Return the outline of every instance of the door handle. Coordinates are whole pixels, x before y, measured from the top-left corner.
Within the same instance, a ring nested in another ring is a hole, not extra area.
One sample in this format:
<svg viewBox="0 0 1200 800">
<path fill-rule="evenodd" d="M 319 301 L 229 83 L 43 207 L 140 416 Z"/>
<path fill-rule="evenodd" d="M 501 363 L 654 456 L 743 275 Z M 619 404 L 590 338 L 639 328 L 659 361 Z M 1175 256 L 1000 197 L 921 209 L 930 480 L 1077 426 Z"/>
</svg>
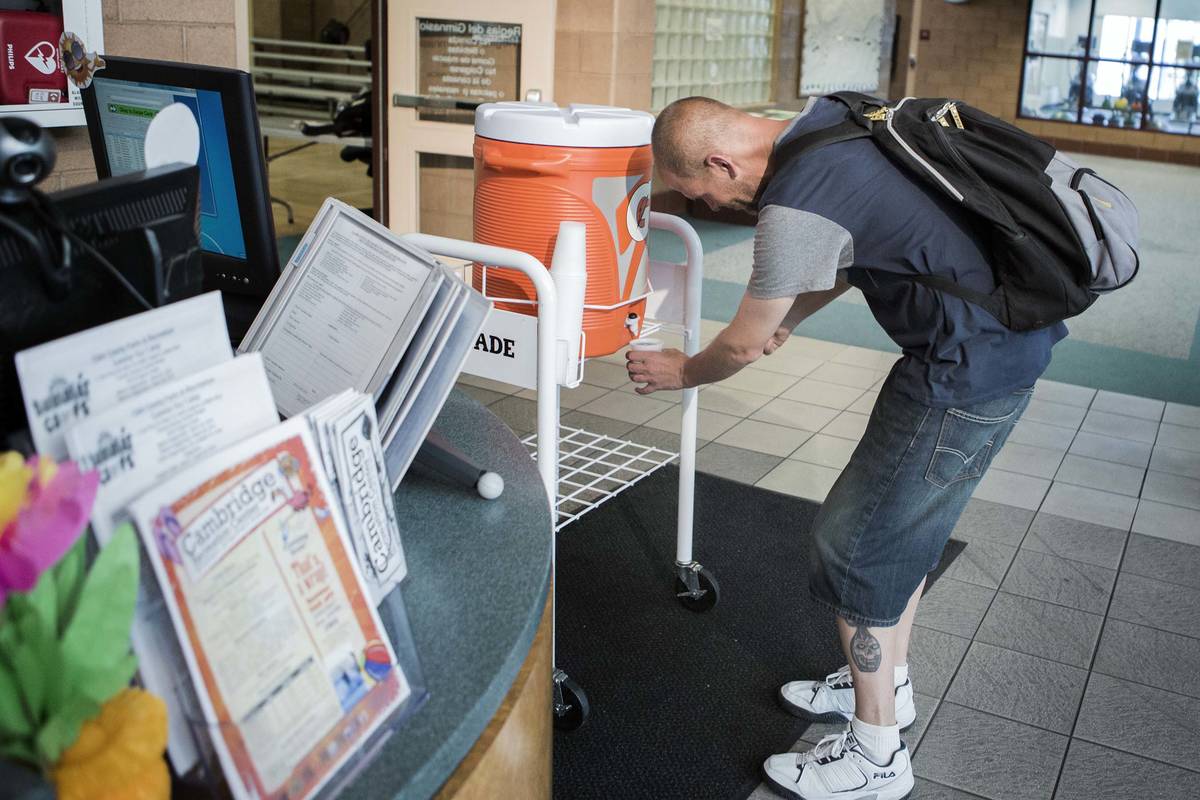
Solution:
<svg viewBox="0 0 1200 800">
<path fill-rule="evenodd" d="M 473 111 L 485 101 L 473 101 L 457 100 L 449 98 L 393 93 L 392 98 L 392 107 L 409 108 L 433 108 L 459 110 Z"/>
</svg>

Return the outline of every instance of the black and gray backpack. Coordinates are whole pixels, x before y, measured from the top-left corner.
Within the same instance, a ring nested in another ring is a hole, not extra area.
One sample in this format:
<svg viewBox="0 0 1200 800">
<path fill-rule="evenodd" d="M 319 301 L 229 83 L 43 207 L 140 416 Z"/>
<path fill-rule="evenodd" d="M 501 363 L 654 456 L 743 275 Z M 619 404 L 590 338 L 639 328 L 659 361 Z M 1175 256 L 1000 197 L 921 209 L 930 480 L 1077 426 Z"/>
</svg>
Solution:
<svg viewBox="0 0 1200 800">
<path fill-rule="evenodd" d="M 858 93 L 845 92 L 828 95 L 850 109 L 845 123 L 798 136 L 775 154 L 777 164 L 839 141 L 869 137 L 895 162 L 969 211 L 988 243 L 997 288 L 991 295 L 971 290 L 943 276 L 921 275 L 912 280 L 982 306 L 1011 330 L 1034 330 L 1081 313 L 1101 294 L 1127 285 L 1138 272 L 1138 212 L 1124 193 L 1090 169 L 1080 167 L 1049 144 L 1005 122 L 961 102 L 943 98 L 905 98 L 893 104 Z"/>
</svg>

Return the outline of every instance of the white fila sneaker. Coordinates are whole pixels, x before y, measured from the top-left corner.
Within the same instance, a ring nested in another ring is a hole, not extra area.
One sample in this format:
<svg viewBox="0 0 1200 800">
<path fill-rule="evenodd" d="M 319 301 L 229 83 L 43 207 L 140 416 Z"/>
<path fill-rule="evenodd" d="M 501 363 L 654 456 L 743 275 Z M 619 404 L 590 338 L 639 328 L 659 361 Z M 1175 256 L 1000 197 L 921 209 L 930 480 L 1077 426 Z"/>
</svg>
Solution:
<svg viewBox="0 0 1200 800">
<path fill-rule="evenodd" d="M 822 680 L 793 681 L 782 686 L 779 693 L 781 701 L 785 708 L 795 715 L 814 722 L 837 723 L 848 723 L 854 715 L 855 705 L 852 674 L 847 664 L 838 671 L 827 676 Z M 912 726 L 916 718 L 912 681 L 907 679 L 895 689 L 896 703 L 895 716 L 902 732 Z"/>
<path fill-rule="evenodd" d="M 914 786 L 914 778 L 907 748 L 903 742 L 887 764 L 879 765 L 869 759 L 855 740 L 853 733 L 848 731 L 825 737 L 810 751 L 798 754 L 790 753 L 771 756 L 764 763 L 765 776 L 774 789 L 787 797 L 799 800 L 903 800 L 909 796 Z"/>
</svg>

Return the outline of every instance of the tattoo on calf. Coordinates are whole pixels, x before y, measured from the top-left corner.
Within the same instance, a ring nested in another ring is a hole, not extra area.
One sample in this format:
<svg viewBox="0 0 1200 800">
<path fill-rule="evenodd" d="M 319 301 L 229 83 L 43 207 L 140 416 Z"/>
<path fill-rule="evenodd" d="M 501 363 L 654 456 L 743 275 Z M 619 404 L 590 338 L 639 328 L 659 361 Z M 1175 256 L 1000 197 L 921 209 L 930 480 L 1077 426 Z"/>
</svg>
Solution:
<svg viewBox="0 0 1200 800">
<path fill-rule="evenodd" d="M 882 659 L 881 647 L 879 641 L 869 633 L 868 628 L 864 626 L 858 626 L 851 640 L 851 655 L 855 665 L 861 672 L 875 672 L 879 669 Z"/>
</svg>

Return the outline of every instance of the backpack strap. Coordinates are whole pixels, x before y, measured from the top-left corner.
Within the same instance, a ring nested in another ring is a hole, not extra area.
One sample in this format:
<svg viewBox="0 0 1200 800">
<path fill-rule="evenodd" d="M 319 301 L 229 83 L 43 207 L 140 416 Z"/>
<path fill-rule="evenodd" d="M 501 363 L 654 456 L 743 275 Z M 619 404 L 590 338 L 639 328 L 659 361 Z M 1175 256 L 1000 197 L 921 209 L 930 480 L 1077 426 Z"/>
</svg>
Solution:
<svg viewBox="0 0 1200 800">
<path fill-rule="evenodd" d="M 824 96 L 847 107 L 850 112 L 846 119 L 836 125 L 797 136 L 790 140 L 774 153 L 773 160 L 778 165 L 830 144 L 862 138 L 871 138 L 871 123 L 863 117 L 866 106 L 878 106 L 882 102 L 868 95 L 855 92 L 840 92 Z"/>
<path fill-rule="evenodd" d="M 938 291 L 955 296 L 980 307 L 992 315 L 1007 327 L 1010 319 L 1002 287 L 990 294 L 978 291 L 965 287 L 951 279 L 940 275 L 914 275 L 905 277 L 913 282 L 921 284 Z"/>
<path fill-rule="evenodd" d="M 791 139 L 774 153 L 773 160 L 777 166 L 832 143 L 872 137 L 871 123 L 863 117 L 868 107 L 877 108 L 887 105 L 877 98 L 862 93 L 846 91 L 825 95 L 849 108 L 850 114 L 844 121 L 831 127 L 813 131 Z M 936 275 L 912 275 L 904 278 L 936 290 L 949 294 L 980 307 L 1007 326 L 1010 318 L 1002 286 L 994 293 L 990 294 L 967 288 L 947 277 Z"/>
<path fill-rule="evenodd" d="M 848 107 L 856 116 L 863 114 L 866 106 L 879 107 L 886 105 L 887 103 L 875 97 L 862 93 L 850 91 L 842 91 L 833 93 L 825 96 Z"/>
<path fill-rule="evenodd" d="M 836 125 L 806 133 L 789 140 L 774 153 L 773 160 L 778 165 L 830 144 L 862 138 L 868 138 L 873 134 L 850 118 Z"/>
</svg>

